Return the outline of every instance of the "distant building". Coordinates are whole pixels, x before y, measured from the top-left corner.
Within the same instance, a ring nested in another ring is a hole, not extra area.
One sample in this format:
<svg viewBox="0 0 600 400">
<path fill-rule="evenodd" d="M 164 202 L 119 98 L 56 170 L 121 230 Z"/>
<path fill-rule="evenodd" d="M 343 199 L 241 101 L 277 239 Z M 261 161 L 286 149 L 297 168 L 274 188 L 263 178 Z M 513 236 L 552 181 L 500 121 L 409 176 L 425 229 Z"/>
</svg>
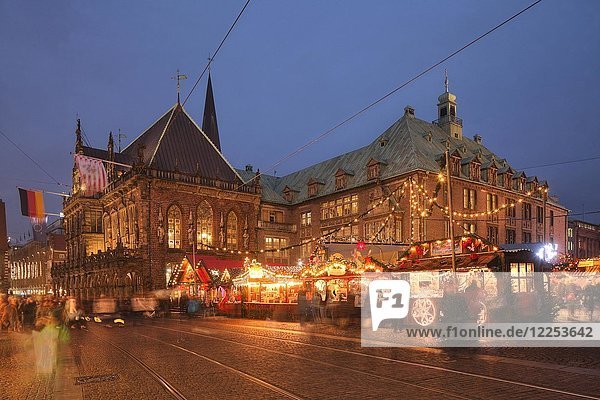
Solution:
<svg viewBox="0 0 600 400">
<path fill-rule="evenodd" d="M 198 126 L 179 101 L 121 152 L 115 151 L 111 133 L 106 150 L 83 146 L 79 125 L 76 131 L 75 152 L 107 161 L 109 184 L 104 192 L 93 196 L 84 195 L 77 169 L 73 169 L 72 196 L 65 201 L 64 210 L 68 261 L 53 270 L 55 290 L 85 298 L 104 294 L 120 296 L 165 287 L 175 266 L 181 263 L 186 253 L 196 252 L 209 268 L 218 267 L 225 255 L 240 261 L 248 255 L 270 265 L 290 265 L 311 255 L 317 238 L 350 243 L 407 244 L 450 237 L 446 185 L 439 181 L 445 166 L 445 150 L 449 147 L 455 229 L 455 237 L 474 232 L 494 244 L 513 243 L 554 243 L 560 253 L 566 250 L 566 209 L 548 194 L 548 183 L 513 168 L 510 163 L 485 147 L 481 135 L 465 138 L 455 95 L 446 90 L 437 100 L 437 120 L 430 122 L 418 119 L 414 108 L 407 106 L 402 117 L 366 146 L 281 177 L 258 174 L 250 164 L 243 169 L 233 168 L 221 151 L 212 86 L 209 76 L 202 127 Z"/>
<path fill-rule="evenodd" d="M 65 239 L 59 219 L 55 224 L 51 224 L 43 233 L 39 232 L 33 236 L 38 239 L 31 240 L 26 244 L 12 247 L 10 251 L 10 286 L 9 291 L 15 294 L 24 295 L 53 293 L 51 271 L 52 267 L 64 263 L 66 259 L 66 246 Z"/>
<path fill-rule="evenodd" d="M 596 225 L 579 220 L 568 220 L 568 242 L 567 244 L 568 254 L 578 259 L 600 257 L 600 225 Z"/>
<path fill-rule="evenodd" d="M 0 198 L 0 293 L 4 293 L 8 290 L 10 277 L 9 268 L 9 249 L 7 229 L 6 218 L 5 204 Z"/>
</svg>

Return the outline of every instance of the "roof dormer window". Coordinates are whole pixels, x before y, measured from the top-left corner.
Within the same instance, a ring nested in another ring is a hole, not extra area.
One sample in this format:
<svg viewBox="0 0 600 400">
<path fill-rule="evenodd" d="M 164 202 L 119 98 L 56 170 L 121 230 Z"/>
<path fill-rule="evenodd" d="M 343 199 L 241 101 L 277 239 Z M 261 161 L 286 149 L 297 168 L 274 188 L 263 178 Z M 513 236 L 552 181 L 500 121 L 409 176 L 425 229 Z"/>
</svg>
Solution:
<svg viewBox="0 0 600 400">
<path fill-rule="evenodd" d="M 354 175 L 351 171 L 347 171 L 341 168 L 339 168 L 336 173 L 335 176 L 335 190 L 340 190 L 346 188 L 348 184 L 349 177 Z"/>
<path fill-rule="evenodd" d="M 310 178 L 307 184 L 308 194 L 309 197 L 313 197 L 317 195 L 319 193 L 319 189 L 320 185 L 323 185 L 323 182 L 319 181 L 318 180 L 314 178 Z"/>
<path fill-rule="evenodd" d="M 372 180 L 380 178 L 381 174 L 381 172 L 382 164 L 386 164 L 373 158 L 371 158 L 367 164 L 367 178 L 368 180 Z"/>
<path fill-rule="evenodd" d="M 336 176 L 335 181 L 335 190 L 340 190 L 346 188 L 347 184 L 347 175 L 339 175 L 341 176 Z"/>
<path fill-rule="evenodd" d="M 294 201 L 295 198 L 298 191 L 293 189 L 288 186 L 286 186 L 283 191 L 283 196 L 287 202 L 291 202 Z"/>
</svg>

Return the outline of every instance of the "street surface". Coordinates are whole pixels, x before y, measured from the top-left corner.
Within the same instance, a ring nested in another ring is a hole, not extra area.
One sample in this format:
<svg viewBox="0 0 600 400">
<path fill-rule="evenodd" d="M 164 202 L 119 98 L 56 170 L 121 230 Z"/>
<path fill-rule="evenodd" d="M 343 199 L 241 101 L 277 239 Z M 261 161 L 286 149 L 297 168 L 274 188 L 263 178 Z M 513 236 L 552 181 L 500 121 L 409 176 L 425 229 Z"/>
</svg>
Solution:
<svg viewBox="0 0 600 400">
<path fill-rule="evenodd" d="M 45 378 L 37 377 L 30 355 L 29 334 L 3 332 L 0 337 L 2 392 L 0 398 L 14 399 L 217 399 L 479 399 L 600 399 L 600 352 L 594 348 L 584 349 L 459 349 L 361 348 L 358 333 L 329 326 L 309 325 L 302 328 L 298 324 L 218 318 L 181 319 L 147 320 L 143 325 L 109 326 L 91 323 L 88 330 L 71 330 L 70 341 L 59 346 L 59 364 L 55 375 Z"/>
</svg>

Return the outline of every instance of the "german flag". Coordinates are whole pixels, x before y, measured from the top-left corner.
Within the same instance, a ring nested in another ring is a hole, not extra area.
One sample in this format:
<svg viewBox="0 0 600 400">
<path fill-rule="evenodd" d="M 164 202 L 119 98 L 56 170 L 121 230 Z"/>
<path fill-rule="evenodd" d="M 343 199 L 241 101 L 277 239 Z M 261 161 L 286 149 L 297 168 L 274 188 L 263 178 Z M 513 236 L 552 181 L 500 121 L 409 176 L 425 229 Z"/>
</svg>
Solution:
<svg viewBox="0 0 600 400">
<path fill-rule="evenodd" d="M 41 219 L 45 217 L 45 212 L 42 192 L 37 191 L 33 191 L 19 188 L 20 201 L 21 205 L 21 211 L 23 216 L 27 216 L 33 218 L 37 218 Z"/>
</svg>

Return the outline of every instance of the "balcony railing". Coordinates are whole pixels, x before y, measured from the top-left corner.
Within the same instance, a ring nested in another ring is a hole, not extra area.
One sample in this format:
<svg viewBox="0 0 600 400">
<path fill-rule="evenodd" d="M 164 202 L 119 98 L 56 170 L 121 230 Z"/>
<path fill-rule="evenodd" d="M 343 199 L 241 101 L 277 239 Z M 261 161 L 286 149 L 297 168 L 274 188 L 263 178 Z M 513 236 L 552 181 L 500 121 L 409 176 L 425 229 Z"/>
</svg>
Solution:
<svg viewBox="0 0 600 400">
<path fill-rule="evenodd" d="M 282 223 L 274 222 L 262 221 L 258 221 L 258 227 L 264 229 L 283 232 L 296 233 L 297 231 L 297 225 L 295 224 Z"/>
<path fill-rule="evenodd" d="M 448 115 L 443 117 L 436 120 L 432 121 L 433 124 L 439 125 L 443 125 L 449 123 L 454 123 L 462 127 L 463 123 L 462 119 L 452 115 Z"/>
<path fill-rule="evenodd" d="M 244 185 L 240 182 L 231 182 L 205 177 L 177 172 L 169 171 L 165 171 L 148 168 L 140 171 L 134 168 L 125 172 L 120 176 L 109 183 L 103 192 L 95 194 L 91 196 L 85 196 L 80 192 L 66 199 L 64 203 L 65 207 L 77 198 L 81 197 L 97 199 L 106 194 L 112 191 L 134 176 L 140 174 L 159 179 L 186 183 L 208 187 L 212 187 L 224 190 L 255 194 L 259 192 L 258 188 L 252 184 Z"/>
</svg>

